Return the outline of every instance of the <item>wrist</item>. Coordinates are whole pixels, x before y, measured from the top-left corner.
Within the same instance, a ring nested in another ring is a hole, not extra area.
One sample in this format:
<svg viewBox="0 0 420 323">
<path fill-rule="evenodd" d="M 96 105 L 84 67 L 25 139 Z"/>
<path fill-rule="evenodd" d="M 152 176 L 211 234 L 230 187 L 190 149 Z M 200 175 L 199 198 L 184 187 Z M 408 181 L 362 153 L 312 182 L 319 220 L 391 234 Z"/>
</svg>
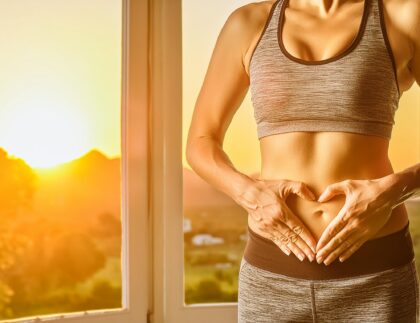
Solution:
<svg viewBox="0 0 420 323">
<path fill-rule="evenodd" d="M 410 182 L 410 178 L 407 173 L 401 172 L 396 173 L 392 173 L 383 177 L 379 179 L 381 185 L 383 189 L 383 193 L 387 198 L 387 200 L 391 203 L 393 208 L 401 204 L 412 195 L 409 191 Z"/>
<path fill-rule="evenodd" d="M 257 197 L 262 188 L 261 182 L 256 179 L 251 177 L 244 174 L 239 173 L 237 178 L 231 182 L 231 198 L 237 203 L 241 206 L 252 209 L 255 209 L 257 205 Z"/>
</svg>

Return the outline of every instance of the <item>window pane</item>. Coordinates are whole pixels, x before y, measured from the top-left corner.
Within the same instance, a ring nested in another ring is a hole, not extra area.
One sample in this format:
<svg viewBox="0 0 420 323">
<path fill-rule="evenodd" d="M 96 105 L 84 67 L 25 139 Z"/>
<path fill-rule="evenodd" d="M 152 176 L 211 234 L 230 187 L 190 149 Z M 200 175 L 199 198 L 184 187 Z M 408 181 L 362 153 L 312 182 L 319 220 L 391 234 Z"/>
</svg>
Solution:
<svg viewBox="0 0 420 323">
<path fill-rule="evenodd" d="M 247 237 L 247 213 L 227 196 L 211 187 L 193 172 L 185 159 L 185 143 L 195 102 L 204 77 L 217 36 L 229 14 L 236 8 L 250 2 L 245 0 L 217 1 L 205 4 L 195 0 L 184 0 L 182 4 L 183 12 L 183 128 L 184 201 L 185 299 L 185 304 L 216 302 L 237 302 L 237 277 L 240 262 Z M 249 92 L 232 122 L 226 135 L 224 149 L 236 167 L 241 171 L 251 176 L 259 170 L 260 155 Z"/>
<path fill-rule="evenodd" d="M 121 308 L 121 265 L 120 174 L 121 140 L 120 133 L 121 31 L 121 16 L 122 2 L 118 0 L 36 0 L 1 1 L 0 6 L 1 25 L 0 41 L 3 45 L 0 55 L 0 195 L 0 319 L 99 309 Z"/>
<path fill-rule="evenodd" d="M 185 159 L 185 145 L 195 103 L 205 75 L 216 39 L 229 14 L 237 8 L 250 2 L 244 0 L 216 1 L 204 3 L 194 0 L 182 0 L 183 16 L 183 135 L 184 225 L 184 235 L 185 303 L 237 302 L 237 279 L 239 265 L 247 239 L 247 213 L 228 197 L 213 188 L 193 172 Z M 419 162 L 420 152 L 420 89 L 415 83 L 412 88 L 401 98 L 392 139 L 390 145 L 390 157 L 395 173 Z M 225 137 L 224 150 L 238 170 L 250 176 L 258 175 L 260 167 L 260 151 L 249 91 L 242 105 L 234 117 Z M 409 200 L 405 203 L 411 223 L 410 227 L 417 257 L 420 257 L 420 198 Z"/>
</svg>

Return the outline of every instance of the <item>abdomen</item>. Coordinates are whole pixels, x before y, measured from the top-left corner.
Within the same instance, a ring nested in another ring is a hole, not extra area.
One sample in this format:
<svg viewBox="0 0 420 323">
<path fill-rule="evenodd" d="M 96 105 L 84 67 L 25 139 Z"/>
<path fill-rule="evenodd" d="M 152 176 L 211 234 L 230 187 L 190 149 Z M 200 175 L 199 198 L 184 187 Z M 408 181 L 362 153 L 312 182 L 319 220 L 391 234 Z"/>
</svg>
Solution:
<svg viewBox="0 0 420 323">
<path fill-rule="evenodd" d="M 388 157 L 388 140 L 374 136 L 368 136 L 342 132 L 291 132 L 262 138 L 260 142 L 262 158 L 261 170 L 259 178 L 264 179 L 286 179 L 304 182 L 314 194 L 318 198 L 328 185 L 337 182 L 347 179 L 373 179 L 382 177 L 394 172 Z M 290 194 L 286 200 L 287 204 L 291 211 L 299 217 L 312 233 L 317 241 L 324 230 L 344 205 L 346 195 L 337 195 L 325 202 L 309 201 L 294 194 Z M 408 219 L 405 205 L 400 203 L 393 211 L 389 221 L 385 225 L 373 238 L 389 234 L 403 228 Z M 269 238 L 270 235 L 258 229 L 257 223 L 248 215 L 249 226 L 256 232 Z"/>
</svg>

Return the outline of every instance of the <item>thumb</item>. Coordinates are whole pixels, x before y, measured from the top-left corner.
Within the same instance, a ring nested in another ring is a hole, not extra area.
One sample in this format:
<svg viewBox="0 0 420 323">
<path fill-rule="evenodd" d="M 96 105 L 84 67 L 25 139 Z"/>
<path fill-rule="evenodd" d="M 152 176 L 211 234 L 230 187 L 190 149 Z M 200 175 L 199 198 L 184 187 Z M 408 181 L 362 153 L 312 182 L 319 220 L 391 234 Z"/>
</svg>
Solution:
<svg viewBox="0 0 420 323">
<path fill-rule="evenodd" d="M 303 183 L 297 183 L 297 184 L 295 187 L 294 192 L 299 196 L 304 199 L 312 200 L 312 201 L 316 200 L 316 197 L 313 192 L 309 189 L 307 185 Z"/>
<path fill-rule="evenodd" d="M 308 187 L 305 183 L 301 182 L 289 181 L 286 186 L 283 190 L 283 195 L 281 191 L 280 193 L 280 197 L 286 197 L 291 193 L 293 193 L 301 197 L 301 198 L 313 201 L 316 199 L 315 195 Z"/>
<path fill-rule="evenodd" d="M 333 197 L 342 193 L 344 190 L 342 186 L 342 185 L 341 181 L 340 183 L 329 184 L 319 197 L 317 201 L 320 202 L 328 201 L 329 200 Z"/>
<path fill-rule="evenodd" d="M 286 197 L 290 194 L 291 188 L 290 181 L 288 180 L 282 180 L 277 187 L 277 193 L 280 198 L 283 199 L 288 198 Z"/>
</svg>

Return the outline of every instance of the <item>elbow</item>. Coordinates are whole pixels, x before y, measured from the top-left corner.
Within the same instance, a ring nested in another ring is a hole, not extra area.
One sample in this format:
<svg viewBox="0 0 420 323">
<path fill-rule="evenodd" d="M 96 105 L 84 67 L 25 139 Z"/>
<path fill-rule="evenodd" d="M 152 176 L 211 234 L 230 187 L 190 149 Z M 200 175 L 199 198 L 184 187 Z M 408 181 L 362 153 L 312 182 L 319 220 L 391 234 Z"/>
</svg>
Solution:
<svg viewBox="0 0 420 323">
<path fill-rule="evenodd" d="M 196 169 L 199 164 L 203 156 L 205 141 L 204 143 L 201 137 L 194 137 L 194 140 L 192 137 L 187 140 L 185 156 L 188 164 L 194 171 Z"/>
<path fill-rule="evenodd" d="M 187 162 L 192 169 L 198 165 L 201 161 L 206 159 L 205 155 L 208 153 L 208 149 L 212 150 L 216 144 L 218 147 L 220 143 L 211 136 L 203 135 L 194 137 L 190 136 L 187 140 L 185 156 Z"/>
<path fill-rule="evenodd" d="M 185 154 L 186 160 L 188 164 L 191 168 L 194 168 L 195 151 L 194 147 L 191 143 L 188 143 L 186 146 L 186 150 Z"/>
<path fill-rule="evenodd" d="M 194 169 L 197 152 L 197 136 L 192 133 L 191 128 L 190 130 L 187 137 L 185 153 L 185 157 L 188 164 L 192 169 Z"/>
</svg>

